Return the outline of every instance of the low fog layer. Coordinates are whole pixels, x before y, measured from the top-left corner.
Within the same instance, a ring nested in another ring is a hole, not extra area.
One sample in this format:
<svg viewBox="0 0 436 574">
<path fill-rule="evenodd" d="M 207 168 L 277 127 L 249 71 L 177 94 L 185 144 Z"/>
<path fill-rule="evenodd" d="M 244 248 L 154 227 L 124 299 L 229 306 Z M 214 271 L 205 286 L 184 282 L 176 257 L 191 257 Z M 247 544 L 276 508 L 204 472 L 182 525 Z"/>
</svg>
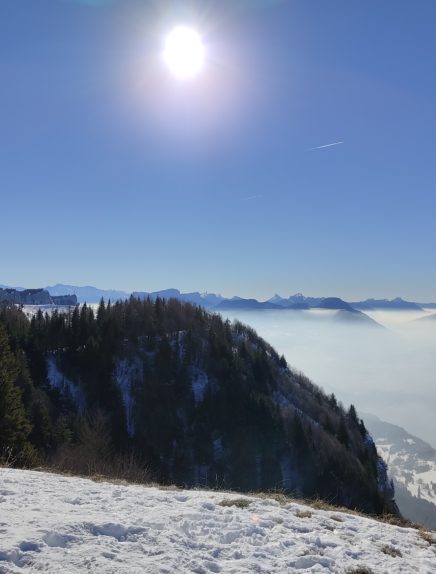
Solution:
<svg viewBox="0 0 436 574">
<path fill-rule="evenodd" d="M 262 310 L 229 312 L 222 313 L 230 319 L 237 319 L 251 326 L 280 352 L 284 354 L 289 364 L 295 369 L 303 372 L 328 393 L 333 393 L 346 405 L 353 403 L 358 410 L 373 413 L 383 419 L 403 427 L 436 447 L 436 418 L 434 414 L 436 403 L 436 320 L 420 319 L 436 312 L 386 311 L 367 313 L 385 328 L 349 322 L 335 311 L 314 310 L 306 311 L 288 311 Z"/>
</svg>

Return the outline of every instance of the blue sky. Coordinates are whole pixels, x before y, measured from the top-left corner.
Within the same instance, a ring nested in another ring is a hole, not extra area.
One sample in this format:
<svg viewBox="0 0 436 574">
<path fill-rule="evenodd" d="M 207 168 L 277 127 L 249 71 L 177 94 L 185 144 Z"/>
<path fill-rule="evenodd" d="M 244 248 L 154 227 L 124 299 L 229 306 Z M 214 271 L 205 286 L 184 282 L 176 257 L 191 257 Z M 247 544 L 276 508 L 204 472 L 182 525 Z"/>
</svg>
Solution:
<svg viewBox="0 0 436 574">
<path fill-rule="evenodd" d="M 350 299 L 398 295 L 417 300 L 436 300 L 436 268 L 434 264 L 436 193 L 436 147 L 435 0 L 384 0 L 195 1 L 81 0 L 2 0 L 0 6 L 0 240 L 2 244 L 0 284 L 39 286 L 59 282 L 135 290 L 152 290 L 170 287 L 265 298 L 276 292 L 286 295 L 298 291 L 314 295 L 335 295 Z M 169 76 L 161 57 L 164 35 L 177 23 L 193 24 L 203 33 L 208 55 L 204 73 L 186 84 Z M 312 149 L 340 140 L 341 145 Z"/>
</svg>

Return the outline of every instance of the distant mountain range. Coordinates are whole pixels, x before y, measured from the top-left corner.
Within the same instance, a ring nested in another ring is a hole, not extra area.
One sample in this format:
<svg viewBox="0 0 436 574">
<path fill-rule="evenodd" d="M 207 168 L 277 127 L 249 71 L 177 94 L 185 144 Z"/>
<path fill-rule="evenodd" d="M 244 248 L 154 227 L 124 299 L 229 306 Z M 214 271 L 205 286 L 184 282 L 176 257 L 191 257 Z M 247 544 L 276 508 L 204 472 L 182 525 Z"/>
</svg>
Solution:
<svg viewBox="0 0 436 574">
<path fill-rule="evenodd" d="M 300 294 L 293 296 L 286 300 L 282 299 L 277 295 L 267 301 L 259 301 L 253 298 L 247 299 L 236 296 L 230 299 L 214 294 L 201 294 L 198 292 L 183 294 L 174 288 L 168 290 L 149 293 L 145 292 L 134 292 L 132 295 L 136 297 L 154 299 L 158 297 L 165 298 L 175 298 L 197 304 L 201 305 L 210 310 L 221 312 L 267 310 L 276 310 L 280 311 L 289 310 L 299 310 L 320 309 L 337 311 L 336 320 L 347 320 L 348 322 L 363 323 L 374 326 L 379 326 L 379 324 L 359 310 L 355 309 L 349 304 L 339 298 L 334 297 L 320 298 L 307 298 Z"/>
<path fill-rule="evenodd" d="M 102 299 L 114 301 L 127 299 L 132 295 L 136 297 L 154 299 L 158 297 L 166 299 L 173 298 L 203 306 L 208 309 L 227 311 L 234 310 L 280 310 L 284 309 L 295 310 L 320 309 L 341 310 L 356 314 L 360 311 L 389 310 L 408 310 L 419 311 L 425 308 L 436 308 L 436 303 L 420 303 L 407 301 L 399 297 L 391 300 L 383 299 L 368 299 L 363 301 L 347 302 L 337 297 L 307 297 L 300 293 L 284 298 L 277 294 L 266 301 L 260 301 L 254 298 L 243 298 L 236 296 L 231 298 L 227 298 L 215 293 L 205 293 L 195 292 L 183 293 L 174 288 L 154 292 L 136 291 L 132 293 L 120 290 L 102 289 L 91 286 L 80 286 L 57 284 L 43 288 L 53 297 L 68 295 L 76 295 L 78 303 L 97 303 Z M 16 291 L 25 291 L 21 288 L 16 288 Z"/>
<path fill-rule="evenodd" d="M 58 296 L 63 295 L 75 295 L 79 303 L 98 303 L 103 298 L 107 301 L 109 300 L 114 301 L 129 298 L 130 294 L 126 292 L 117 290 L 105 290 L 90 286 L 84 286 L 82 287 L 69 285 L 58 284 L 44 288 L 52 295 Z"/>
<path fill-rule="evenodd" d="M 188 302 L 202 306 L 208 309 L 217 307 L 225 298 L 220 295 L 207 293 L 194 292 L 186 293 L 182 293 L 177 289 L 168 289 L 154 292 L 133 292 L 132 296 L 142 299 L 149 298 L 153 300 L 159 297 L 163 299 L 175 298 L 185 302 Z"/>
<path fill-rule="evenodd" d="M 382 300 L 373 299 L 369 299 L 365 301 L 357 302 L 352 302 L 351 304 L 354 308 L 362 310 L 422 310 L 423 306 L 420 304 L 414 302 L 410 302 L 406 301 L 401 298 L 396 298 L 392 300 L 380 299 Z"/>
</svg>

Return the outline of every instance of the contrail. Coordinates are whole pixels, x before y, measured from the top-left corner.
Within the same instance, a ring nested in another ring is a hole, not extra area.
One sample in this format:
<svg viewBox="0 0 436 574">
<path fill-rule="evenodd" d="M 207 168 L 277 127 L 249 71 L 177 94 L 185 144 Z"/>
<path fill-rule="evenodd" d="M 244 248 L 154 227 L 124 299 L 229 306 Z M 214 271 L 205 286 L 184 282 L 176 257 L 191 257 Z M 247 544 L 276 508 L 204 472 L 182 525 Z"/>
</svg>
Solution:
<svg viewBox="0 0 436 574">
<path fill-rule="evenodd" d="M 311 150 L 315 150 L 327 148 L 335 146 L 341 145 L 345 142 L 341 141 L 337 141 L 339 142 L 334 142 L 332 143 L 319 146 L 312 148 L 311 149 Z"/>
</svg>

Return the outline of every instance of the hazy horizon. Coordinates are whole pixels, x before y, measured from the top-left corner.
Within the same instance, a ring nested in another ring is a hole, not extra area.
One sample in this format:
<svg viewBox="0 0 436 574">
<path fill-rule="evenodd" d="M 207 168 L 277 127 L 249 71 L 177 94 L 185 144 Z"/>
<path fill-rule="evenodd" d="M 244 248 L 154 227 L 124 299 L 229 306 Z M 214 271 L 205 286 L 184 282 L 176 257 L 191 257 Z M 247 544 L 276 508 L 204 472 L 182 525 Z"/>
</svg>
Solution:
<svg viewBox="0 0 436 574">
<path fill-rule="evenodd" d="M 384 300 L 392 300 L 398 298 L 408 301 L 423 304 L 436 303 L 436 292 L 433 299 L 421 300 L 415 297 L 406 297 L 403 293 L 397 292 L 386 294 L 381 288 L 380 292 L 367 294 L 353 295 L 347 296 L 337 292 L 321 292 L 321 288 L 317 291 L 311 292 L 307 290 L 290 290 L 279 292 L 273 289 L 269 292 L 265 292 L 260 295 L 254 293 L 247 287 L 241 292 L 225 292 L 217 288 L 205 289 L 201 289 L 195 286 L 188 288 L 182 289 L 177 285 L 172 285 L 153 288 L 148 286 L 144 287 L 125 288 L 114 285 L 107 286 L 95 285 L 88 283 L 79 284 L 76 282 L 69 282 L 56 280 L 39 285 L 32 284 L 20 285 L 9 282 L 5 282 L 2 278 L 0 285 L 12 288 L 23 289 L 35 289 L 52 287 L 58 285 L 70 286 L 80 288 L 90 287 L 106 291 L 121 291 L 129 294 L 135 292 L 157 292 L 169 289 L 177 289 L 182 293 L 191 293 L 195 292 L 206 293 L 213 293 L 228 298 L 236 296 L 248 299 L 256 299 L 261 302 L 266 301 L 276 295 L 286 298 L 297 294 L 301 294 L 307 297 L 338 297 L 347 302 L 360 301 L 364 301 L 369 299 Z"/>
</svg>

